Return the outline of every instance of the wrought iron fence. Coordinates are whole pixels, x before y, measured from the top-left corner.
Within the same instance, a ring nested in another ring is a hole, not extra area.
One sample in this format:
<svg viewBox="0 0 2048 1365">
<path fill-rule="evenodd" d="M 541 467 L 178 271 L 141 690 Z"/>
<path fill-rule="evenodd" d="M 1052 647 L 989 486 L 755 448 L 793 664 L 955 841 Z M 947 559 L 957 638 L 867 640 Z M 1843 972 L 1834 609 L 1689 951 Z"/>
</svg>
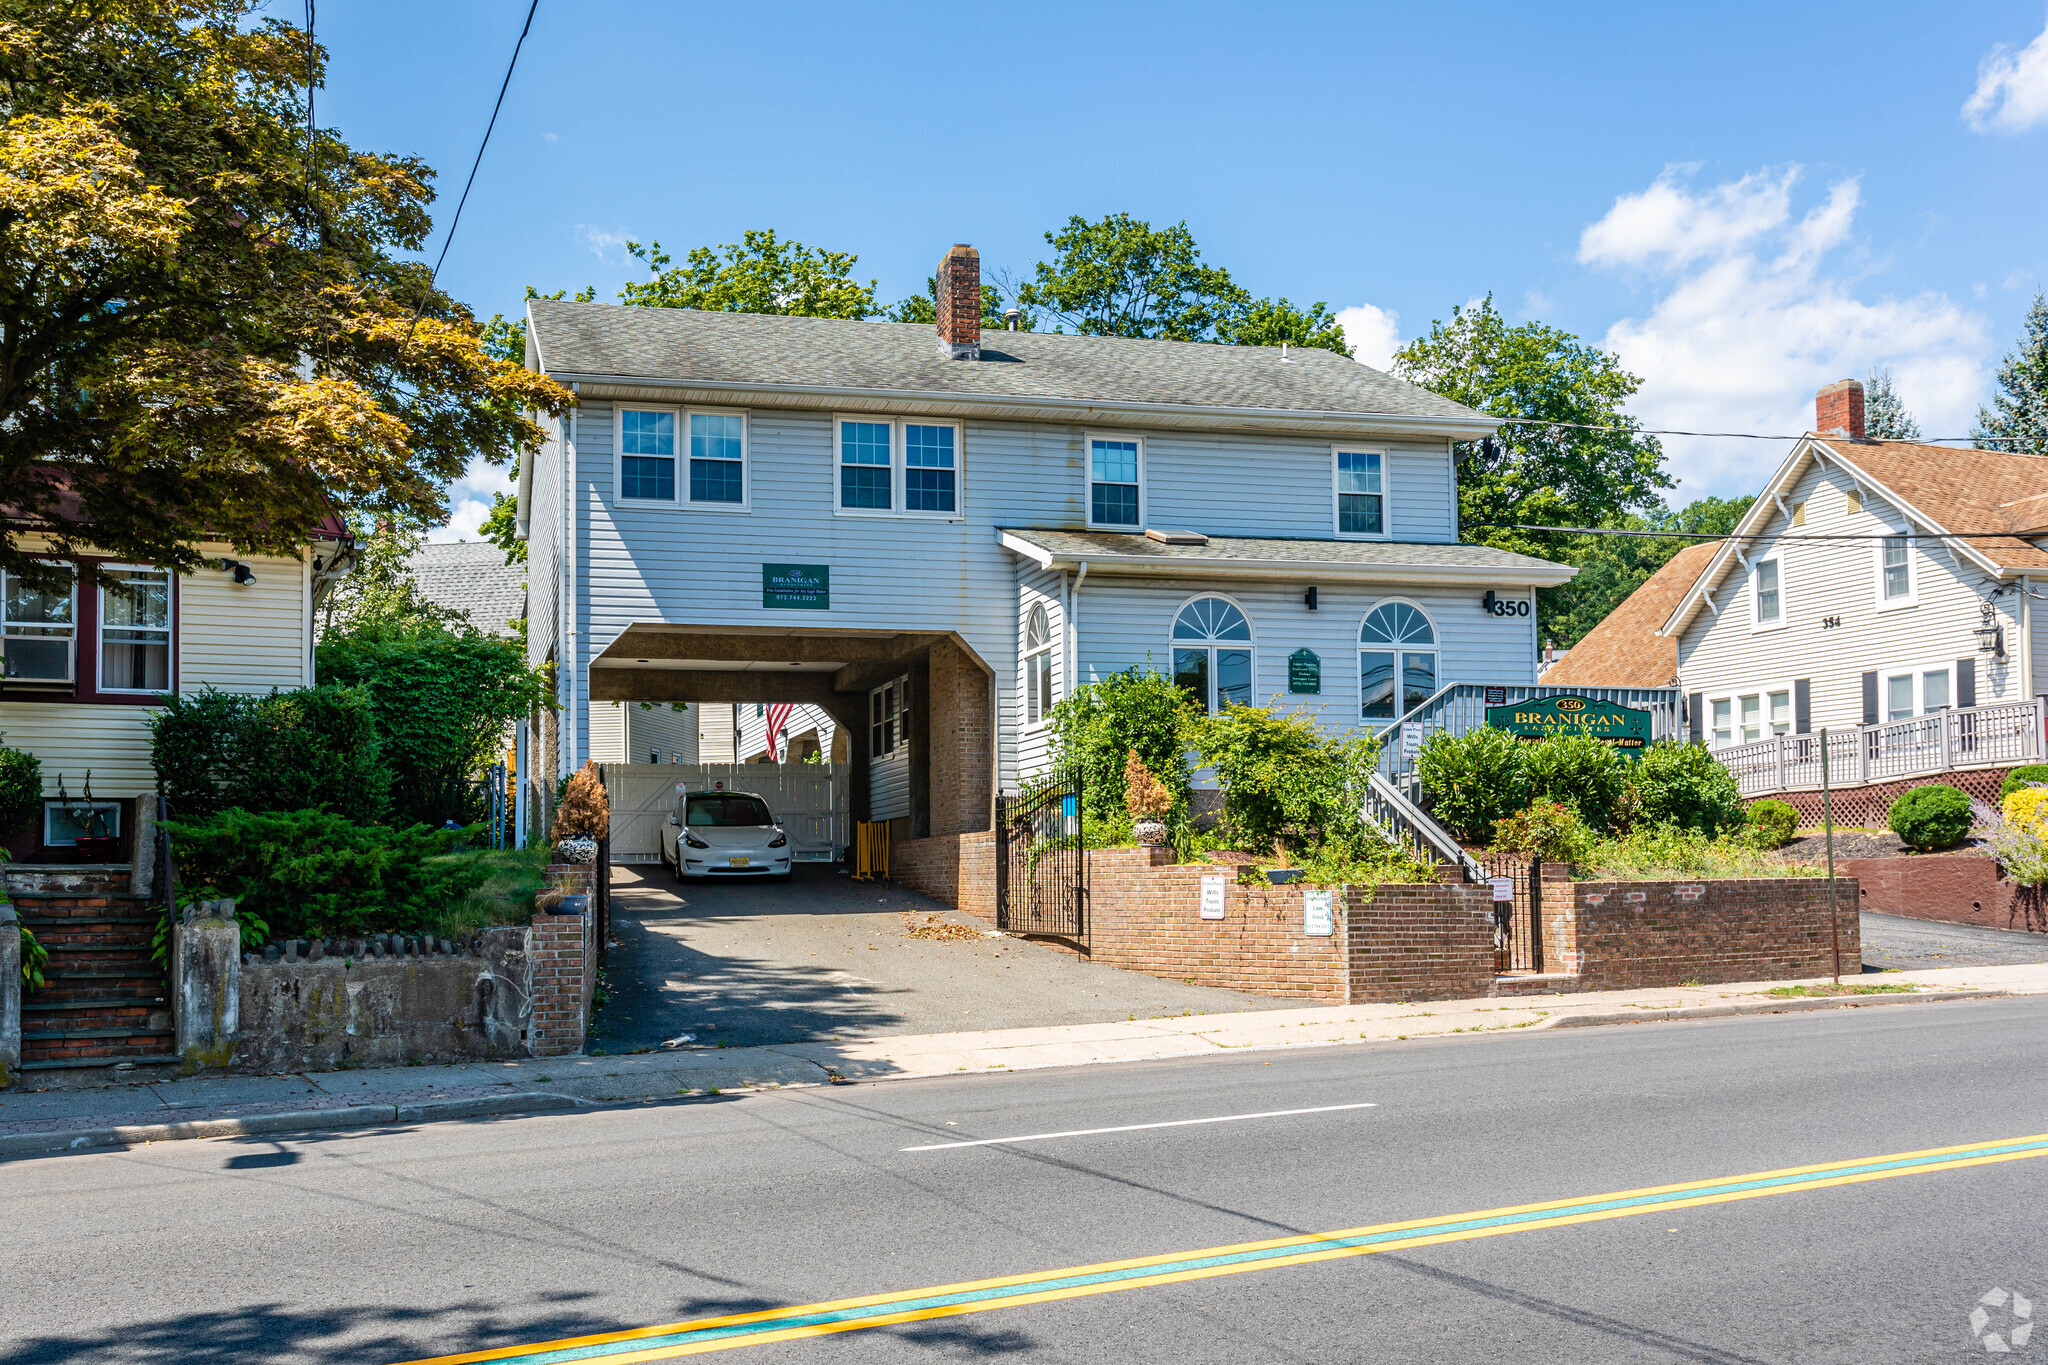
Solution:
<svg viewBox="0 0 2048 1365">
<path fill-rule="evenodd" d="M 1540 864 L 1520 857 L 1490 857 L 1482 862 L 1484 880 L 1504 879 L 1509 883 L 1510 899 L 1495 901 L 1495 955 L 1497 972 L 1544 972 Z"/>
<path fill-rule="evenodd" d="M 1077 767 L 1048 776 L 1017 797 L 998 797 L 995 826 L 996 913 L 999 930 L 1081 940 L 1087 938 L 1087 855 L 1084 832 L 1081 771 Z"/>
</svg>

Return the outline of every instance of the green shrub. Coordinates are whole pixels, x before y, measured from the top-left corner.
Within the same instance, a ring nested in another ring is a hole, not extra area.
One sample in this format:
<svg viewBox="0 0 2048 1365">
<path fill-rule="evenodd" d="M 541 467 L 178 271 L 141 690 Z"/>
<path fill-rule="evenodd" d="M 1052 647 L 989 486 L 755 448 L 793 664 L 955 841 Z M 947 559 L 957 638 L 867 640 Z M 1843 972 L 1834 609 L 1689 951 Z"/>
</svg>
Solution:
<svg viewBox="0 0 2048 1365">
<path fill-rule="evenodd" d="M 1196 713 L 1186 694 L 1161 672 L 1133 667 L 1079 688 L 1052 708 L 1048 715 L 1056 763 L 1080 767 L 1085 813 L 1105 821 L 1129 821 L 1126 805 L 1126 766 L 1132 749 L 1175 796 L 1174 814 L 1185 815 L 1191 781 L 1187 762 L 1188 728 Z"/>
<path fill-rule="evenodd" d="M 44 972 L 50 954 L 26 925 L 19 925 L 20 953 L 20 971 L 24 991 L 34 991 L 43 988 L 46 983 Z"/>
<path fill-rule="evenodd" d="M 2020 766 L 2012 770 L 2003 781 L 2000 786 L 1998 805 L 2002 808 L 2005 798 L 2017 791 L 2037 783 L 2048 784 L 2048 765 L 2037 765 Z"/>
<path fill-rule="evenodd" d="M 233 808 L 251 811 L 297 810 L 326 805 L 364 823 L 384 818 L 391 778 L 381 759 L 369 696 L 358 688 L 325 685 L 255 696 L 209 690 L 181 695 L 168 693 L 151 720 L 152 761 L 162 789 L 177 816 L 191 820 Z"/>
<path fill-rule="evenodd" d="M 1417 767 L 1435 817 L 1465 839 L 1490 842 L 1496 822 L 1526 807 L 1530 794 L 1526 744 L 1507 732 L 1489 727 L 1477 727 L 1460 736 L 1442 732 L 1430 736 L 1421 747 Z"/>
<path fill-rule="evenodd" d="M 320 677 L 367 691 L 381 753 L 393 776 L 389 814 L 393 824 L 471 823 L 483 814 L 473 775 L 495 756 L 506 725 L 536 709 L 555 706 L 549 671 L 528 667 L 521 642 L 433 624 L 365 624 L 324 637 L 316 649 Z"/>
<path fill-rule="evenodd" d="M 27 825 L 40 810 L 42 801 L 42 780 L 39 760 L 32 754 L 12 748 L 0 748 L 0 836 L 12 834 Z"/>
<path fill-rule="evenodd" d="M 1967 837 L 1972 824 L 1972 811 L 1969 796 L 1955 787 L 1942 784 L 1930 784 L 1909 789 L 1894 802 L 1888 816 L 1888 826 L 1909 847 L 1923 852 L 1953 847 Z"/>
<path fill-rule="evenodd" d="M 1669 742 L 1649 746 L 1636 764 L 1629 801 L 1635 822 L 1648 826 L 1668 825 L 1712 836 L 1744 827 L 1747 816 L 1736 777 L 1700 744 Z"/>
<path fill-rule="evenodd" d="M 1598 838 L 1569 804 L 1548 799 L 1538 799 L 1520 812 L 1496 823 L 1493 847 L 1499 851 L 1545 862 L 1576 863 L 1582 861 Z"/>
<path fill-rule="evenodd" d="M 1775 849 L 1789 842 L 1796 834 L 1799 818 L 1797 810 L 1788 803 L 1773 799 L 1766 799 L 1754 803 L 1748 808 L 1747 821 L 1761 847 Z"/>
<path fill-rule="evenodd" d="M 1589 735 L 1554 735 L 1526 747 L 1525 765 L 1531 796 L 1568 805 L 1591 828 L 1604 831 L 1615 827 L 1616 814 L 1629 780 L 1632 762 L 1613 747 Z"/>
<path fill-rule="evenodd" d="M 182 899 L 234 896 L 241 912 L 261 918 L 274 938 L 344 936 L 366 932 L 416 932 L 434 923 L 447 908 L 482 887 L 492 874 L 479 860 L 452 852 L 480 831 L 363 825 L 327 811 L 255 812 L 232 809 L 201 819 L 169 822 Z"/>
<path fill-rule="evenodd" d="M 1823 876 L 1823 869 L 1768 855 L 1743 834 L 1710 836 L 1672 824 L 1637 828 L 1624 836 L 1597 842 L 1578 863 L 1586 880 L 1680 880 L 1698 878 L 1782 878 Z"/>
<path fill-rule="evenodd" d="M 1291 856 L 1351 856 L 1383 841 L 1366 828 L 1363 812 L 1365 788 L 1378 760 L 1379 742 L 1367 734 L 1327 737 L 1309 718 L 1263 708 L 1232 705 L 1221 715 L 1200 718 L 1191 728 L 1195 746 L 1225 788 L 1224 825 L 1237 848 L 1262 855 L 1284 841 Z"/>
</svg>

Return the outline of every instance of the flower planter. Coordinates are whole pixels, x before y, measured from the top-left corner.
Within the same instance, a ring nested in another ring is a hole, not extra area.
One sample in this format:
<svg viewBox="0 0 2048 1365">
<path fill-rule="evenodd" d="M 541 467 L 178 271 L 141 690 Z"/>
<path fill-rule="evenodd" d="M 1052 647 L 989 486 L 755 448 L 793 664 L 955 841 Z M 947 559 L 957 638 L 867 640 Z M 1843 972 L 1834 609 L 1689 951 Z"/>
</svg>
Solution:
<svg viewBox="0 0 2048 1365">
<path fill-rule="evenodd" d="M 1165 846 L 1169 839 L 1168 828 L 1163 821 L 1156 819 L 1138 819 L 1133 826 L 1133 835 L 1138 844 L 1149 847 Z"/>
<path fill-rule="evenodd" d="M 597 839 L 579 836 L 559 840 L 554 847 L 557 858 L 561 863 L 576 864 L 595 862 L 598 849 Z"/>
</svg>

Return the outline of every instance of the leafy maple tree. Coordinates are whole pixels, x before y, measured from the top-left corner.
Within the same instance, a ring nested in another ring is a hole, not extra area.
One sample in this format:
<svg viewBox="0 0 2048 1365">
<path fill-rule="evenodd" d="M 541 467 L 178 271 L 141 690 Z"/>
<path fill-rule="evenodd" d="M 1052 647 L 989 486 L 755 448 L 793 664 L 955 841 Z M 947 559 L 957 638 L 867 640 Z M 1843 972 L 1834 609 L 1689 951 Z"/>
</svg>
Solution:
<svg viewBox="0 0 2048 1365">
<path fill-rule="evenodd" d="M 627 251 L 650 267 L 652 279 L 627 283 L 618 296 L 625 304 L 860 320 L 885 312 L 876 297 L 877 281 L 862 285 L 850 275 L 859 258 L 854 254 L 822 250 L 781 238 L 772 230 L 745 230 L 741 243 L 691 249 L 679 265 L 659 244 L 627 243 Z"/>
<path fill-rule="evenodd" d="M 59 574 L 50 561 L 88 549 L 189 570 L 201 565 L 200 540 L 228 541 L 242 553 L 296 556 L 316 523 L 335 511 L 431 524 L 445 516 L 445 489 L 475 454 L 499 463 L 543 436 L 532 414 L 558 412 L 573 400 L 554 382 L 486 352 L 475 316 L 434 285 L 416 254 L 430 234 L 433 170 L 416 158 L 359 152 L 329 129 L 306 133 L 304 83 L 319 79 L 326 53 L 256 0 L 9 0 L 0 22 L 0 446 L 0 567 L 40 582 Z M 44 554 L 23 548 L 30 529 L 49 537 Z"/>
</svg>

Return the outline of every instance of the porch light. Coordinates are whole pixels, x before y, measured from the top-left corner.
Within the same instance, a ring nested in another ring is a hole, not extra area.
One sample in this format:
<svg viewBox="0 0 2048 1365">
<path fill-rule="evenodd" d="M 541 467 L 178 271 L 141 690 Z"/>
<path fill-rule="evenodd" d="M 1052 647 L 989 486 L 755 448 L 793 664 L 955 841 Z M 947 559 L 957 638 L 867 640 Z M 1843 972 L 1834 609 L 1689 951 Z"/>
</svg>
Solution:
<svg viewBox="0 0 2048 1365">
<path fill-rule="evenodd" d="M 2000 657 L 2004 656 L 2002 625 L 1987 621 L 1973 631 L 1978 651 Z"/>
</svg>

